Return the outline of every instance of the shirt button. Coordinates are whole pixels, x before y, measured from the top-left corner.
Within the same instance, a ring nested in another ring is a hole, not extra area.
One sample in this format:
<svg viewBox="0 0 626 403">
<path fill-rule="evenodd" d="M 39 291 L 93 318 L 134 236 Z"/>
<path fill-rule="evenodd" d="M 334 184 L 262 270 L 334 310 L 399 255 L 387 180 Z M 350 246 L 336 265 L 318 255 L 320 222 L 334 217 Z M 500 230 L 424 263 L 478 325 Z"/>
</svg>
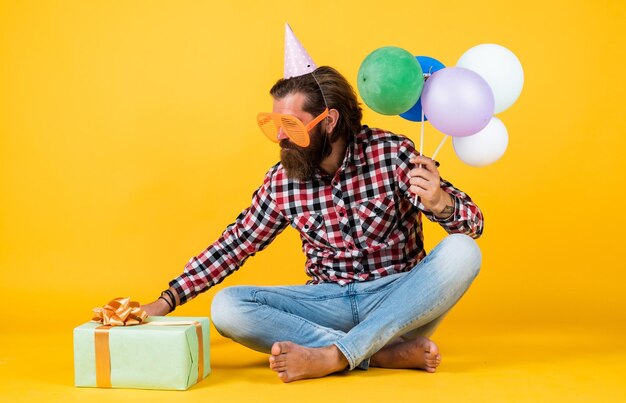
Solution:
<svg viewBox="0 0 626 403">
<path fill-rule="evenodd" d="M 344 213 L 341 211 L 340 210 L 339 215 L 340 217 L 344 217 Z"/>
</svg>

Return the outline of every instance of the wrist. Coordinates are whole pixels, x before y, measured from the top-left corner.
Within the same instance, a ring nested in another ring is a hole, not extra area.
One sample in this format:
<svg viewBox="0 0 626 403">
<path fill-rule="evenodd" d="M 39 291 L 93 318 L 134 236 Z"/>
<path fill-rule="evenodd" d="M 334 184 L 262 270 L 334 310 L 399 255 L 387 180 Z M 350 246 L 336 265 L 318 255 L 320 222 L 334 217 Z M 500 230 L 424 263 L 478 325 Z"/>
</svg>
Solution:
<svg viewBox="0 0 626 403">
<path fill-rule="evenodd" d="M 455 210 L 455 204 L 454 200 L 451 195 L 441 189 L 442 195 L 441 200 L 433 210 L 433 214 L 439 219 L 446 219 L 452 216 Z"/>
<path fill-rule="evenodd" d="M 149 316 L 165 316 L 169 312 L 169 308 L 166 302 L 160 299 L 158 299 L 150 303 L 141 307 Z"/>
<path fill-rule="evenodd" d="M 161 298 L 160 298 L 155 301 L 157 305 L 157 312 L 159 314 L 155 316 L 164 316 L 171 312 L 170 305 L 169 307 L 168 303 Z"/>
<path fill-rule="evenodd" d="M 162 292 L 160 298 L 164 300 L 168 304 L 170 308 L 170 312 L 174 311 L 179 302 L 175 294 L 172 290 L 171 288 L 167 289 Z"/>
</svg>

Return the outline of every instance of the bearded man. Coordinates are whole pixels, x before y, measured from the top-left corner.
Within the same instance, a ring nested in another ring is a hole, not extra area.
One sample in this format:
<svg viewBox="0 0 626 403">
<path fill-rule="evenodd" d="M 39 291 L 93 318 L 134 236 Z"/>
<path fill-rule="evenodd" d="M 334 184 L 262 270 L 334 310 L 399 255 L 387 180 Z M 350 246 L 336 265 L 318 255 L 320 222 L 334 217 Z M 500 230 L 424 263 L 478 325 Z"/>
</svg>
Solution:
<svg viewBox="0 0 626 403">
<path fill-rule="evenodd" d="M 211 310 L 212 322 L 222 335 L 255 350 L 268 353 L 270 366 L 284 382 L 324 376 L 335 372 L 373 366 L 387 368 L 411 368 L 434 372 L 442 360 L 438 347 L 430 337 L 443 318 L 467 290 L 480 269 L 481 253 L 473 238 L 479 237 L 483 229 L 483 215 L 468 195 L 441 178 L 435 161 L 416 152 L 413 143 L 405 137 L 361 124 L 362 113 L 354 91 L 346 79 L 332 67 L 320 67 L 307 74 L 278 80 L 270 92 L 273 98 L 273 112 L 259 115 L 258 122 L 265 134 L 280 145 L 281 161 L 268 170 L 262 185 L 253 193 L 252 202 L 210 247 L 189 261 L 181 275 L 174 279 L 158 299 L 143 308 L 151 315 L 164 315 L 217 284 L 240 267 L 248 257 L 268 246 L 277 235 L 290 225 L 299 232 L 306 257 L 305 271 L 310 278 L 306 285 L 266 287 L 236 286 L 223 289 L 215 295 Z M 437 223 L 450 234 L 426 256 L 422 229 L 422 215 Z"/>
</svg>

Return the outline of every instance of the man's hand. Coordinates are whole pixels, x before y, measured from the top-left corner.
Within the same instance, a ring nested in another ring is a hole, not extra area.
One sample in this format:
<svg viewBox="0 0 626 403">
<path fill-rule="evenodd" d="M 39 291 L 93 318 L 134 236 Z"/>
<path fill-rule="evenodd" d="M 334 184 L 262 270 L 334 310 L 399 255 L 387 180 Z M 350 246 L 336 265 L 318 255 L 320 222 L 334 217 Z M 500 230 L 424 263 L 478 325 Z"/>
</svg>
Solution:
<svg viewBox="0 0 626 403">
<path fill-rule="evenodd" d="M 419 196 L 424 207 L 440 218 L 448 218 L 454 211 L 454 202 L 451 196 L 441 188 L 440 181 L 440 176 L 435 161 L 425 156 L 416 156 L 410 160 L 416 166 L 409 172 L 410 178 L 410 192 Z"/>
<path fill-rule="evenodd" d="M 166 302 L 162 299 L 158 299 L 151 303 L 140 306 L 150 316 L 164 316 L 169 313 L 170 309 Z"/>
</svg>

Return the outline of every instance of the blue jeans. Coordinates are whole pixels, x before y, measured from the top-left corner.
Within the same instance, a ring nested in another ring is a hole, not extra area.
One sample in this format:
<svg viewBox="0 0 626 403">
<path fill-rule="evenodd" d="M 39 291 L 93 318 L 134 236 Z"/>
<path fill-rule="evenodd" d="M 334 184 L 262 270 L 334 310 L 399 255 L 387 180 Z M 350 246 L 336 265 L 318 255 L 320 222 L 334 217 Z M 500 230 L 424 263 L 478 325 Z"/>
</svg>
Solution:
<svg viewBox="0 0 626 403">
<path fill-rule="evenodd" d="M 358 368 L 367 369 L 371 356 L 397 337 L 405 339 L 431 335 L 443 317 L 463 295 L 479 272 L 481 261 L 481 252 L 474 240 L 466 235 L 454 234 L 448 236 L 432 250 L 430 254 L 410 271 L 366 282 L 358 282 L 343 286 L 333 283 L 310 285 L 274 287 L 259 287 L 239 286 L 226 288 L 215 295 L 212 305 L 212 320 L 219 333 L 257 351 L 269 353 L 273 343 L 277 341 L 289 341 L 309 347 L 337 346 L 349 362 L 350 369 Z"/>
</svg>

